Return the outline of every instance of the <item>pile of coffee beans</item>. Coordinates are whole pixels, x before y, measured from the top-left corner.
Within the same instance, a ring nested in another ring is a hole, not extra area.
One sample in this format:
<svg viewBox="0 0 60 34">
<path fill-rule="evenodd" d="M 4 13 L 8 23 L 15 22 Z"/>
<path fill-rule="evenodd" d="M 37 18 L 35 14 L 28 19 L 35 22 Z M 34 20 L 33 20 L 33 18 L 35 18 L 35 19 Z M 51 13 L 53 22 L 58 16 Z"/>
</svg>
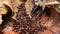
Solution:
<svg viewBox="0 0 60 34">
<path fill-rule="evenodd" d="M 40 24 L 40 22 L 37 23 L 37 20 L 35 20 L 35 18 L 32 18 L 32 19 L 30 17 L 28 17 L 29 15 L 27 14 L 27 12 L 26 12 L 25 3 L 22 3 L 21 5 L 18 6 L 18 12 L 16 18 L 19 21 L 15 23 L 13 23 L 13 31 L 18 32 L 19 34 L 25 34 L 28 33 L 28 34 L 34 34 L 34 33 L 38 33 L 38 31 L 43 31 L 45 27 L 44 27 Z M 34 19 L 34 20 L 33 20 Z"/>
</svg>

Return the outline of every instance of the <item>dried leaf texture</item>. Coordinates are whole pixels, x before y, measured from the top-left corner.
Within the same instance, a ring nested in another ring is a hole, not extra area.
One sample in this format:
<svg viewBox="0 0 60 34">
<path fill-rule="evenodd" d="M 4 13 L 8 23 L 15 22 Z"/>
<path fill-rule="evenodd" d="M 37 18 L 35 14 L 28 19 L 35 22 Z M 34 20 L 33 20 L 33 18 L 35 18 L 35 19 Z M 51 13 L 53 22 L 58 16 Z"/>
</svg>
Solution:
<svg viewBox="0 0 60 34">
<path fill-rule="evenodd" d="M 30 18 L 26 11 L 27 9 L 25 7 L 25 3 L 22 3 L 22 4 L 18 6 L 18 12 L 16 18 L 18 20 L 14 22 L 12 26 L 13 26 L 13 31 L 18 33 L 21 34 L 60 34 L 60 24 L 59 26 L 60 22 L 60 17 L 59 12 L 58 14 L 54 8 L 51 8 L 51 12 L 52 13 L 48 15 L 46 14 L 51 13 L 48 11 L 46 12 L 45 10 L 40 16 L 39 12 L 36 16 L 36 13 L 33 17 L 32 15 L 32 18 Z M 10 31 L 7 32 L 10 34 Z M 15 34 L 14 32 L 13 34 Z M 46 10 L 47 10 L 47 9 L 46 8 Z M 12 21 L 13 21 L 13 20 L 12 19 Z M 11 32 L 12 32 L 12 31 L 11 30 Z"/>
</svg>

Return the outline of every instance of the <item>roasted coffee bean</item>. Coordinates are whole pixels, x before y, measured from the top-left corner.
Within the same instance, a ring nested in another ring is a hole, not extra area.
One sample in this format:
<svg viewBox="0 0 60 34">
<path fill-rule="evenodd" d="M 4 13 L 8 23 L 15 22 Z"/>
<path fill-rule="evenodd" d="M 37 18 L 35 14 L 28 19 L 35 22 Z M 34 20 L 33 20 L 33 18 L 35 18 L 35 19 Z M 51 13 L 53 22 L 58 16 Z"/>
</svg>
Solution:
<svg viewBox="0 0 60 34">
<path fill-rule="evenodd" d="M 47 7 L 45 7 L 45 10 L 43 11 L 45 11 L 47 16 L 49 17 L 51 13 L 51 8 Z"/>
</svg>

